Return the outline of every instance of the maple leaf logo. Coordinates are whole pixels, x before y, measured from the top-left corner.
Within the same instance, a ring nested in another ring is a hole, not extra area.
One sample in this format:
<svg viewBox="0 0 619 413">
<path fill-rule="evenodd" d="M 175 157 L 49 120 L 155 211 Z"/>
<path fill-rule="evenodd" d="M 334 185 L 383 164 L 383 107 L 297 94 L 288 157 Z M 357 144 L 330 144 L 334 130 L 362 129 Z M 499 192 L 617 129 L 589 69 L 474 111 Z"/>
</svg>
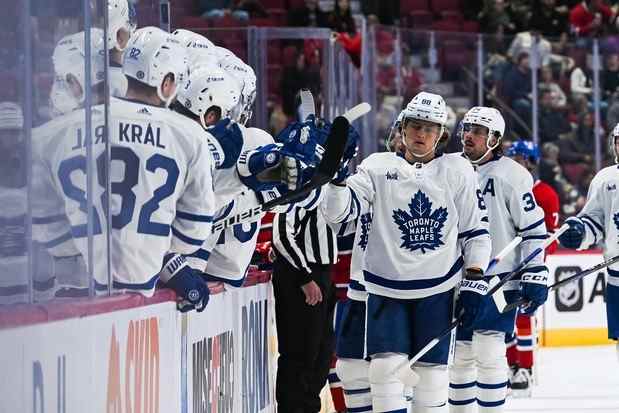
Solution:
<svg viewBox="0 0 619 413">
<path fill-rule="evenodd" d="M 406 211 L 399 209 L 393 211 L 393 219 L 398 226 L 401 232 L 402 243 L 400 247 L 412 251 L 420 249 L 425 254 L 427 250 L 434 250 L 443 244 L 441 231 L 448 216 L 447 208 L 440 207 L 432 212 L 432 203 L 426 195 L 419 190 L 413 197 L 408 205 L 409 206 L 410 214 Z"/>
<path fill-rule="evenodd" d="M 361 228 L 361 232 L 358 245 L 361 249 L 365 251 L 368 241 L 369 232 L 371 228 L 372 218 L 371 213 L 368 213 L 361 215 L 360 220 Z"/>
</svg>

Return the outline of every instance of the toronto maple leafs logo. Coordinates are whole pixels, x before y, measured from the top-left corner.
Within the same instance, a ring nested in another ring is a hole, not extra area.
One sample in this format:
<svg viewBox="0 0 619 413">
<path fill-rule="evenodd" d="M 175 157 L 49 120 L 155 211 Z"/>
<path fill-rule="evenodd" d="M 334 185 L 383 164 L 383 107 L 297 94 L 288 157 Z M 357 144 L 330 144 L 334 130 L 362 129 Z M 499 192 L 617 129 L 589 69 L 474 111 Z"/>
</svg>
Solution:
<svg viewBox="0 0 619 413">
<path fill-rule="evenodd" d="M 406 211 L 399 209 L 393 211 L 393 219 L 398 226 L 402 234 L 401 238 L 403 242 L 400 247 L 413 251 L 420 249 L 425 254 L 427 250 L 434 250 L 439 246 L 443 244 L 441 231 L 448 216 L 447 208 L 440 207 L 432 211 L 432 203 L 426 195 L 419 190 L 413 197 L 408 205 L 410 210 L 410 214 Z"/>
<path fill-rule="evenodd" d="M 365 214 L 361 215 L 360 220 L 361 228 L 361 232 L 358 245 L 361 249 L 365 251 L 368 241 L 368 237 L 371 226 L 372 220 L 372 216 L 369 212 Z"/>
</svg>

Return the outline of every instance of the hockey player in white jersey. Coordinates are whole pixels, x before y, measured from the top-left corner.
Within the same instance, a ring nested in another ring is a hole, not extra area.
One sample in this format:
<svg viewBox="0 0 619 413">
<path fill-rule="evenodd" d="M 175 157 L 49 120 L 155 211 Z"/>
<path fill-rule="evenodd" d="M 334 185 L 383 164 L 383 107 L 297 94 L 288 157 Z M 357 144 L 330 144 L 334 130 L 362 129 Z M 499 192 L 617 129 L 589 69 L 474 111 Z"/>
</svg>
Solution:
<svg viewBox="0 0 619 413">
<path fill-rule="evenodd" d="M 135 32 L 124 55 L 123 70 L 128 79 L 127 99 L 112 99 L 110 107 L 110 128 L 111 162 L 110 166 L 111 194 L 106 193 L 106 160 L 101 129 L 103 124 L 101 107 L 92 109 L 96 115 L 93 121 L 93 152 L 99 171 L 93 190 L 92 228 L 94 235 L 94 273 L 96 289 L 107 289 L 106 255 L 104 238 L 109 224 L 111 235 L 113 288 L 118 291 L 135 291 L 150 296 L 159 278 L 188 303 L 183 309 L 203 309 L 208 299 L 208 287 L 188 266 L 182 255 L 191 253 L 199 248 L 210 233 L 214 210 L 211 173 L 213 168 L 201 127 L 164 107 L 176 96 L 176 87 L 181 87 L 187 76 L 187 60 L 184 48 L 168 34 L 157 28 L 147 27 Z M 76 111 L 39 128 L 32 141 L 37 142 L 36 153 L 52 181 L 51 185 L 64 200 L 64 208 L 71 224 L 70 232 L 80 253 L 87 257 L 86 161 L 82 111 Z M 106 223 L 104 212 L 109 199 L 111 222 Z"/>
<path fill-rule="evenodd" d="M 64 37 L 57 43 L 52 56 L 52 61 L 54 69 L 54 80 L 50 94 L 50 102 L 53 116 L 63 115 L 83 106 L 86 93 L 89 88 L 85 81 L 85 71 L 86 67 L 85 60 L 86 53 L 85 40 L 85 32 L 81 31 Z M 90 37 L 91 87 L 97 85 L 99 89 L 91 91 L 101 97 L 103 93 L 104 59 L 104 34 L 101 29 L 93 28 L 90 32 Z M 94 100 L 99 99 L 95 95 Z"/>
<path fill-rule="evenodd" d="M 618 193 L 619 179 L 619 167 L 615 164 L 619 163 L 619 124 L 616 124 L 610 136 L 610 153 L 614 155 L 615 165 L 608 166 L 597 173 L 590 184 L 585 205 L 577 216 L 568 218 L 565 222 L 571 227 L 559 237 L 559 241 L 564 247 L 581 250 L 585 250 L 603 242 L 603 250 L 604 260 L 619 255 L 619 197 Z M 606 301 L 608 333 L 608 338 L 615 341 L 619 340 L 619 265 L 613 264 L 607 268 L 608 277 L 606 288 Z M 617 344 L 617 354 L 619 358 L 619 344 Z"/>
<path fill-rule="evenodd" d="M 446 107 L 441 96 L 421 91 L 405 108 L 402 123 L 404 153 L 377 153 L 366 158 L 343 186 L 329 185 L 321 206 L 328 220 L 339 223 L 358 218 L 363 210 L 372 209 L 373 218 L 362 265 L 365 288 L 368 292 L 367 309 L 367 353 L 371 358 L 369 372 L 373 412 L 406 412 L 408 402 L 404 396 L 404 384 L 394 375 L 398 368 L 449 325 L 453 316 L 454 290 L 461 280 L 460 273 L 464 268 L 468 285 L 478 282 L 489 261 L 490 240 L 481 220 L 482 215 L 477 196 L 477 181 L 472 167 L 464 158 L 442 156 L 439 146 L 445 137 Z M 415 413 L 447 412 L 448 365 L 449 340 L 444 340 L 422 358 L 414 368 L 420 379 L 415 391 Z M 483 295 L 472 291 L 464 307 L 466 323 L 474 323 Z"/>
<path fill-rule="evenodd" d="M 502 156 L 501 142 L 505 129 L 505 123 L 499 111 L 489 107 L 473 107 L 466 114 L 462 122 L 460 134 L 464 148 L 464 154 L 475 167 L 481 190 L 478 194 L 480 208 L 487 209 L 493 257 L 518 235 L 524 239 L 514 253 L 507 256 L 486 275 L 487 282 L 490 275 L 505 276 L 536 248 L 540 247 L 547 236 L 543 211 L 536 203 L 532 193 L 533 181 L 531 174 L 523 167 L 511 159 Z M 499 314 L 493 301 L 486 299 L 483 314 L 473 325 L 458 328 L 454 362 L 450 367 L 450 412 L 503 412 L 508 380 L 508 372 L 505 354 L 505 334 L 514 330 L 516 310 L 505 314 Z M 530 304 L 520 310 L 531 315 L 547 298 L 546 286 L 548 271 L 544 264 L 542 254 L 532 261 L 520 279 L 509 283 L 503 288 L 507 302 L 512 302 L 524 297 Z"/>
<path fill-rule="evenodd" d="M 128 0 L 107 0 L 108 4 L 108 13 L 107 42 L 109 57 L 109 68 L 108 72 L 110 92 L 111 96 L 122 97 L 126 95 L 128 85 L 128 81 L 122 70 L 122 65 L 123 53 L 131 37 L 137 26 L 135 8 L 132 2 Z"/>
</svg>

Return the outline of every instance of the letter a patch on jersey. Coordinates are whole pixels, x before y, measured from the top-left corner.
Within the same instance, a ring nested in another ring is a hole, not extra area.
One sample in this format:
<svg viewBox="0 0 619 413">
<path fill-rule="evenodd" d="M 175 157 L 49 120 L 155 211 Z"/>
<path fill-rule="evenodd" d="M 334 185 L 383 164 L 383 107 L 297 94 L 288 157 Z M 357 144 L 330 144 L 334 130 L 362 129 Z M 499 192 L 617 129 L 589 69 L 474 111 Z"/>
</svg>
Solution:
<svg viewBox="0 0 619 413">
<path fill-rule="evenodd" d="M 420 249 L 425 254 L 426 250 L 434 250 L 439 246 L 444 244 L 441 239 L 442 236 L 441 231 L 448 216 L 447 208 L 440 207 L 432 211 L 432 203 L 426 195 L 419 190 L 413 197 L 408 205 L 410 210 L 409 212 L 398 209 L 393 211 L 393 219 L 398 226 L 401 232 L 401 238 L 403 241 L 400 247 L 413 251 Z"/>
</svg>

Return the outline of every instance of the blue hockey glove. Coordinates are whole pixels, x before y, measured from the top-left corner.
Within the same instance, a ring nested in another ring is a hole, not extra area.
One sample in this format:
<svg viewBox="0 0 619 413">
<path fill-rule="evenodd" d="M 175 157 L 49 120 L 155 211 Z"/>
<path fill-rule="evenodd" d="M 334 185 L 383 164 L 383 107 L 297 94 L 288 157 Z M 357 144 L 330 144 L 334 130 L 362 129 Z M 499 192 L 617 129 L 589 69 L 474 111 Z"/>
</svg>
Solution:
<svg viewBox="0 0 619 413">
<path fill-rule="evenodd" d="M 317 166 L 321 159 L 324 152 L 324 145 L 327 139 L 328 134 L 328 130 L 323 127 L 319 127 L 314 116 L 310 115 L 304 122 L 293 122 L 286 127 L 276 136 L 275 141 L 283 144 L 282 152 L 284 156 L 288 156 L 302 162 L 309 167 L 313 167 Z"/>
<path fill-rule="evenodd" d="M 540 266 L 529 269 L 532 272 L 527 272 L 522 275 L 520 283 L 520 298 L 528 302 L 528 304 L 520 308 L 520 313 L 531 315 L 542 305 L 546 302 L 548 295 L 547 281 L 548 279 L 548 269 L 544 266 Z"/>
<path fill-rule="evenodd" d="M 199 312 L 204 310 L 209 300 L 210 292 L 208 286 L 199 275 L 198 271 L 191 269 L 183 256 L 179 254 L 167 254 L 164 258 L 164 264 L 159 278 L 170 288 L 175 291 L 181 300 L 177 304 L 177 308 L 182 312 L 187 312 L 195 309 Z"/>
<path fill-rule="evenodd" d="M 559 236 L 559 240 L 562 245 L 567 248 L 575 249 L 579 248 L 584 238 L 585 234 L 585 227 L 581 219 L 576 217 L 571 217 L 564 222 L 569 225 L 569 229 L 564 232 Z"/>
<path fill-rule="evenodd" d="M 216 169 L 225 169 L 233 167 L 236 163 L 241 152 L 244 143 L 242 132 L 238 124 L 232 121 L 228 117 L 219 121 L 213 126 L 206 130 L 215 138 L 210 149 L 216 164 Z"/>
<path fill-rule="evenodd" d="M 481 317 L 483 302 L 489 289 L 488 283 L 484 279 L 482 273 L 477 271 L 467 270 L 466 277 L 460 282 L 460 291 L 456 309 L 456 314 L 462 314 L 461 324 L 463 328 L 468 329 L 474 328 L 476 321 Z"/>
<path fill-rule="evenodd" d="M 248 187 L 256 192 L 267 191 L 280 183 L 281 178 L 279 170 L 275 171 L 271 178 L 266 175 L 266 171 L 276 168 L 281 163 L 283 156 L 281 153 L 282 144 L 270 144 L 243 152 L 239 157 L 237 164 L 237 171 L 242 182 Z"/>
</svg>

